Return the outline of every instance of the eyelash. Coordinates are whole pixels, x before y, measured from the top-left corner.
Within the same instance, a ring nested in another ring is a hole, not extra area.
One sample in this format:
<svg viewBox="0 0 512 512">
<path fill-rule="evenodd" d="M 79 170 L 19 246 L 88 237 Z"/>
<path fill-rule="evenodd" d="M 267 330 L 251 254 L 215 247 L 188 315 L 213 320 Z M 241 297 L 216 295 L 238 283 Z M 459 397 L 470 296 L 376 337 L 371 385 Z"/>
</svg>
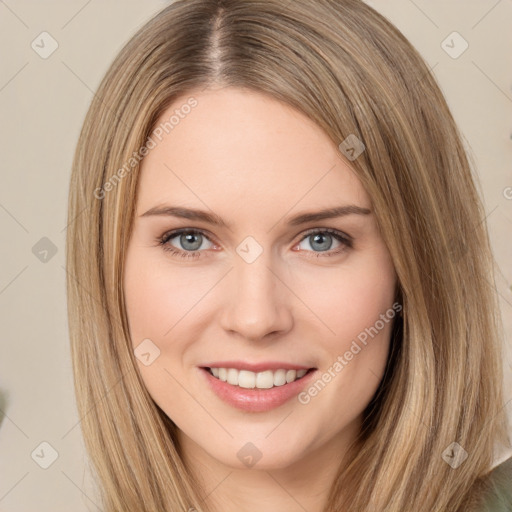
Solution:
<svg viewBox="0 0 512 512">
<path fill-rule="evenodd" d="M 199 234 L 211 241 L 205 232 L 197 229 L 185 228 L 165 233 L 163 236 L 157 238 L 157 243 L 165 251 L 171 253 L 171 255 L 183 258 L 198 258 L 201 251 L 182 251 L 166 243 L 170 240 L 182 234 Z M 299 244 L 312 235 L 320 233 L 327 233 L 331 235 L 343 245 L 339 249 L 317 252 L 315 256 L 308 257 L 328 257 L 340 254 L 346 250 L 352 248 L 353 244 L 351 237 L 337 230 L 327 228 L 323 229 L 315 228 L 307 231 L 297 244 Z M 309 253 L 314 251 L 305 251 Z"/>
</svg>

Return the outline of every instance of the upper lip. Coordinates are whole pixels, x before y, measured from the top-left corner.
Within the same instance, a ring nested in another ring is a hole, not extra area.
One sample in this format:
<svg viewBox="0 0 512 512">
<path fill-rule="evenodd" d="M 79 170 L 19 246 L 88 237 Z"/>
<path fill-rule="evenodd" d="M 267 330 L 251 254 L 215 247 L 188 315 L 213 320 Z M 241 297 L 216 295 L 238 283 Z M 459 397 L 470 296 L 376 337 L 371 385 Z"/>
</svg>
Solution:
<svg viewBox="0 0 512 512">
<path fill-rule="evenodd" d="M 214 361 L 216 362 L 207 363 L 200 366 L 206 368 L 231 368 L 241 370 L 247 370 L 255 373 L 267 370 L 276 370 L 280 369 L 293 370 L 299 370 L 304 369 L 308 370 L 312 368 L 311 366 L 299 365 L 285 362 L 275 361 L 266 361 L 257 363 L 253 363 L 242 361 Z"/>
</svg>

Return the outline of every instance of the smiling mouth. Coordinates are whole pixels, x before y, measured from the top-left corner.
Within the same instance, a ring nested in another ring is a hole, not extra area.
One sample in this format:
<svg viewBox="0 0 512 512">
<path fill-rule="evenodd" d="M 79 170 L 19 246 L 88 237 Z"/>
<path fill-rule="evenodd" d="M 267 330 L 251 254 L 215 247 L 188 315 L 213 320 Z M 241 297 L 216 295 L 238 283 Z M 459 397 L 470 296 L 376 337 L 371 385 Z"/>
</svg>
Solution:
<svg viewBox="0 0 512 512">
<path fill-rule="evenodd" d="M 301 379 L 307 374 L 315 370 L 315 368 L 296 370 L 276 369 L 278 370 L 267 370 L 259 372 L 254 372 L 247 370 L 240 370 L 233 368 L 214 368 L 204 367 L 211 375 L 219 380 L 238 387 L 248 389 L 269 389 L 286 385 Z"/>
</svg>

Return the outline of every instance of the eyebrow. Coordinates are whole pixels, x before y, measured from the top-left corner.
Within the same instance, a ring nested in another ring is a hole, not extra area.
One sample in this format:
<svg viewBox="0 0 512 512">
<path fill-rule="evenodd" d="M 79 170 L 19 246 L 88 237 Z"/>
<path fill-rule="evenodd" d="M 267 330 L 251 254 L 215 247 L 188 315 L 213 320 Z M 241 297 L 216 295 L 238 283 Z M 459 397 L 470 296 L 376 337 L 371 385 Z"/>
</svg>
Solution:
<svg viewBox="0 0 512 512">
<path fill-rule="evenodd" d="M 213 212 L 210 213 L 205 211 L 196 209 L 164 205 L 154 207 L 144 213 L 139 217 L 160 216 L 169 216 L 199 221 L 203 221 L 212 225 L 224 227 L 230 229 L 230 225 L 226 223 L 223 219 Z M 302 213 L 288 220 L 288 225 L 295 226 L 310 222 L 346 216 L 354 214 L 359 215 L 367 215 L 371 213 L 371 210 L 355 205 L 346 205 L 342 206 L 325 209 L 319 211 Z"/>
</svg>

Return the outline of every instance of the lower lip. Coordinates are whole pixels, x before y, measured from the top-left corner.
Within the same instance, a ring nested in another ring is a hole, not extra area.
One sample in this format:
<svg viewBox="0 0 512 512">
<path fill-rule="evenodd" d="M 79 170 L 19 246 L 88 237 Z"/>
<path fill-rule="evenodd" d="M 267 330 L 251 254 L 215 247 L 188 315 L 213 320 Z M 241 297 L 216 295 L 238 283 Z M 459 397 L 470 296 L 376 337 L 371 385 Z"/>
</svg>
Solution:
<svg viewBox="0 0 512 512">
<path fill-rule="evenodd" d="M 267 389 L 248 389 L 233 385 L 223 381 L 215 377 L 205 368 L 200 368 L 212 390 L 226 403 L 236 408 L 250 412 L 263 412 L 271 410 L 282 405 L 300 393 L 303 388 L 311 381 L 317 370 L 312 370 L 301 378 L 293 382 Z"/>
</svg>

